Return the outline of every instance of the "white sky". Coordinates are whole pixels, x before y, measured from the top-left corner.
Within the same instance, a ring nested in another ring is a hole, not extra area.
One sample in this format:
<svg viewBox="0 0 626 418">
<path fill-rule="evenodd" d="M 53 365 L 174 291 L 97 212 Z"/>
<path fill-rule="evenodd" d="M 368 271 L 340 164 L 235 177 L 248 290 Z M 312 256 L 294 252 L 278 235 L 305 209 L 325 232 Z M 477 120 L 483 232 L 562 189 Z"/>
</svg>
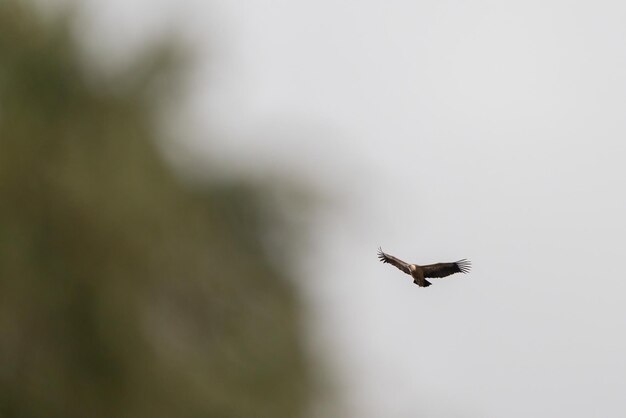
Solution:
<svg viewBox="0 0 626 418">
<path fill-rule="evenodd" d="M 218 155 L 225 165 L 250 172 L 270 172 L 311 181 L 332 196 L 345 196 L 315 220 L 315 250 L 304 268 L 317 349 L 331 354 L 345 408 L 354 418 L 453 417 L 591 417 L 626 416 L 626 287 L 621 264 L 626 254 L 626 166 L 626 3 L 615 1 L 412 1 L 162 0 L 108 1 L 86 0 L 90 33 L 98 33 L 113 50 L 121 44 L 133 48 L 173 19 L 197 49 L 200 58 L 190 110 L 185 117 L 190 139 L 187 143 L 197 154 Z M 378 245 L 402 259 L 423 263 L 470 258 L 475 265 L 471 275 L 438 280 L 428 289 L 417 288 L 401 272 L 378 263 L 375 255 Z"/>
</svg>

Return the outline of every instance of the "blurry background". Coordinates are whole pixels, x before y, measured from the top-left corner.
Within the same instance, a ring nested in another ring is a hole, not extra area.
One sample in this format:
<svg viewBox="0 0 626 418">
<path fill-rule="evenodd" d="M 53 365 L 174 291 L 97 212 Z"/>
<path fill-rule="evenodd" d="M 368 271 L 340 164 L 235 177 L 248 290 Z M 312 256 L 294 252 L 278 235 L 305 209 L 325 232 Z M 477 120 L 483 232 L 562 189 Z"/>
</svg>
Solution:
<svg viewBox="0 0 626 418">
<path fill-rule="evenodd" d="M 41 1 L 34 12 L 28 2 L 4 2 L 0 11 L 0 381 L 1 416 L 265 416 L 436 417 L 619 416 L 625 413 L 626 290 L 620 266 L 625 250 L 624 146 L 626 99 L 626 7 L 617 1 L 582 3 L 560 2 L 349 1 L 345 2 L 241 1 L 79 1 L 68 15 L 57 3 Z M 423 263 L 470 258 L 475 266 L 470 276 L 448 278 L 422 290 L 396 270 L 378 263 L 374 254 L 378 246 L 403 259 Z"/>
</svg>

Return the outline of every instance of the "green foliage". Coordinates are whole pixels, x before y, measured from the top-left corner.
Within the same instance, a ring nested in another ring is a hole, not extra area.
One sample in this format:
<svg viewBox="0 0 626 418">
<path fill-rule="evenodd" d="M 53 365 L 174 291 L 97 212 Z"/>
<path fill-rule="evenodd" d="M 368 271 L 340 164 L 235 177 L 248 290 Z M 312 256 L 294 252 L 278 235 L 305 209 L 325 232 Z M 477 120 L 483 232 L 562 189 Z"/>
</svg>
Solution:
<svg viewBox="0 0 626 418">
<path fill-rule="evenodd" d="M 70 32 L 71 19 L 44 20 L 25 1 L 0 2 L 0 417 L 77 417 L 301 417 L 307 406 L 310 381 L 300 342 L 297 299 L 281 267 L 269 260 L 265 243 L 268 226 L 263 189 L 252 185 L 210 183 L 193 189 L 183 184 L 162 159 L 155 144 L 160 137 L 153 123 L 155 94 L 150 79 L 155 73 L 170 78 L 158 59 L 141 62 L 117 85 L 101 80 L 87 70 Z"/>
</svg>

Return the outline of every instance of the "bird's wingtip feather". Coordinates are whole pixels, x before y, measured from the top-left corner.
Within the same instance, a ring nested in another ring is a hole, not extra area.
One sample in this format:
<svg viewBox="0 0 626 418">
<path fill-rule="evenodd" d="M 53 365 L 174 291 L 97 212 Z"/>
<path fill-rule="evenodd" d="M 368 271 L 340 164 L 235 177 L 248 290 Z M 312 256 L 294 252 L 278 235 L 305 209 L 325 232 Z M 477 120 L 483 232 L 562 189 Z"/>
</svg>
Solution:
<svg viewBox="0 0 626 418">
<path fill-rule="evenodd" d="M 382 262 L 386 262 L 387 260 L 385 253 L 383 252 L 381 247 L 379 247 L 378 250 L 377 255 L 380 261 Z"/>
<path fill-rule="evenodd" d="M 455 263 L 459 269 L 462 273 L 467 273 L 471 270 L 472 266 L 471 262 L 470 261 L 466 259 L 461 259 L 463 260 L 460 260 Z"/>
</svg>

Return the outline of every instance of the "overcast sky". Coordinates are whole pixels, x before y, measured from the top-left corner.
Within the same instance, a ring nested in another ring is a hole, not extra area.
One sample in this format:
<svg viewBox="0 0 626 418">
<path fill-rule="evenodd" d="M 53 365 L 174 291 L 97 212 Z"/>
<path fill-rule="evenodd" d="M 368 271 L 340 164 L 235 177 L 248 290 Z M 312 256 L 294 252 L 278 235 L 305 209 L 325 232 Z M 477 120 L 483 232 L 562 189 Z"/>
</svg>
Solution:
<svg viewBox="0 0 626 418">
<path fill-rule="evenodd" d="M 185 145 L 200 155 L 218 156 L 228 166 L 251 173 L 271 173 L 308 180 L 337 199 L 314 220 L 314 250 L 303 268 L 310 305 L 315 350 L 330 355 L 345 408 L 353 418 L 456 417 L 593 417 L 626 416 L 626 287 L 622 264 L 626 254 L 626 166 L 626 3 L 615 1 L 424 1 L 162 0 L 108 1 L 85 0 L 89 24 L 84 28 L 109 47 L 136 46 L 171 22 L 181 27 L 199 56 L 190 108 L 185 117 L 189 132 Z M 418 288 L 400 271 L 377 262 L 376 247 L 409 261 L 423 263 L 470 258 L 475 266 L 470 276 L 440 279 L 427 289 Z"/>
</svg>

